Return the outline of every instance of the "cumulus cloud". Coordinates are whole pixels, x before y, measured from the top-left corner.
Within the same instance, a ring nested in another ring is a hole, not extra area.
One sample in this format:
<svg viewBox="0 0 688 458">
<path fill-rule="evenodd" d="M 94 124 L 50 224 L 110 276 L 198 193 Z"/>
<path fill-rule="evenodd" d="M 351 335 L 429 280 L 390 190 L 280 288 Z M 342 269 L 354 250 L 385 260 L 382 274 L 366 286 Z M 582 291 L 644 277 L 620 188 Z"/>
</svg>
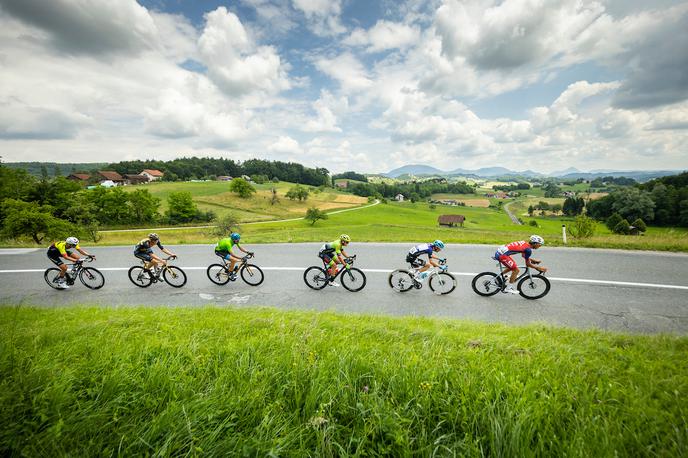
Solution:
<svg viewBox="0 0 688 458">
<path fill-rule="evenodd" d="M 323 73 L 338 81 L 345 91 L 359 91 L 368 88 L 373 84 L 366 69 L 356 57 L 352 54 L 347 52 L 331 59 L 324 58 L 318 59 L 315 63 L 316 67 Z"/>
<path fill-rule="evenodd" d="M 307 132 L 342 132 L 341 128 L 337 126 L 337 122 L 336 111 L 345 111 L 348 107 L 348 100 L 344 97 L 337 99 L 328 91 L 322 91 L 319 99 L 312 103 L 313 108 L 317 115 L 317 119 L 311 119 L 303 126 L 303 130 Z"/>
<path fill-rule="evenodd" d="M 420 36 L 420 32 L 419 28 L 404 24 L 391 22 L 384 20 L 379 20 L 373 27 L 368 30 L 357 28 L 342 42 L 347 45 L 366 47 L 367 52 L 378 52 L 393 49 L 403 49 L 415 44 L 418 40 Z"/>
<path fill-rule="evenodd" d="M 228 94 L 234 96 L 241 96 L 258 90 L 270 93 L 275 93 L 289 88 L 289 82 L 286 75 L 286 71 L 276 50 L 270 46 L 256 46 L 237 16 L 222 6 L 206 15 L 206 25 L 199 40 L 199 47 L 203 62 L 207 66 L 209 77 L 223 90 Z"/>
<path fill-rule="evenodd" d="M 313 33 L 320 36 L 335 36 L 346 32 L 346 28 L 340 23 L 341 5 L 341 0 L 292 0 L 294 8 L 304 14 Z"/>
<path fill-rule="evenodd" d="M 295 155 L 302 152 L 299 142 L 288 136 L 280 136 L 277 140 L 268 146 L 267 150 L 274 153 L 283 154 Z"/>
<path fill-rule="evenodd" d="M 128 0 L 85 0 L 77 2 L 72 0 L 0 0 L 2 10 L 25 22 L 46 31 L 54 48 L 69 54 L 85 54 L 99 56 L 104 54 L 125 53 L 136 53 L 155 45 L 156 23 L 146 9 L 135 2 Z"/>
<path fill-rule="evenodd" d="M 29 106 L 16 100 L 0 102 L 0 139 L 46 140 L 65 139 L 75 138 L 80 127 L 90 124 L 90 119 L 84 115 L 67 113 L 52 108 Z"/>
</svg>

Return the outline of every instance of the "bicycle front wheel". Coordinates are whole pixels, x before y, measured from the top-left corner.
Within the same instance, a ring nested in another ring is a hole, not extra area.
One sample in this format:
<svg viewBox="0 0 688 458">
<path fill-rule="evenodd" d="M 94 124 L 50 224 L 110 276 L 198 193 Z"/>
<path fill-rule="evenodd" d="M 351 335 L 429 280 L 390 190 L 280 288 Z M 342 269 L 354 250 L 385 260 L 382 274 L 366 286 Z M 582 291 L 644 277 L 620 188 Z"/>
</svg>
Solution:
<svg viewBox="0 0 688 458">
<path fill-rule="evenodd" d="M 176 288 L 180 288 L 186 284 L 187 279 L 186 275 L 182 269 L 176 266 L 167 266 L 163 268 L 163 277 L 166 282 L 171 286 Z"/>
<path fill-rule="evenodd" d="M 354 292 L 359 291 L 365 287 L 366 283 L 366 277 L 364 273 L 359 269 L 351 267 L 353 268 L 346 269 L 341 275 L 341 282 L 344 287 L 348 290 Z"/>
<path fill-rule="evenodd" d="M 226 285 L 229 281 L 229 274 L 227 270 L 224 265 L 218 264 L 211 264 L 207 269 L 207 275 L 210 281 L 218 285 Z"/>
<path fill-rule="evenodd" d="M 533 300 L 541 298 L 548 294 L 551 285 L 547 278 L 539 274 L 537 275 L 527 276 L 520 280 L 517 286 L 519 292 L 521 296 L 527 299 Z"/>
<path fill-rule="evenodd" d="M 261 284 L 264 279 L 264 275 L 262 271 L 258 266 L 250 264 L 245 264 L 240 271 L 241 278 L 249 285 L 253 286 L 257 286 Z"/>
<path fill-rule="evenodd" d="M 315 290 L 320 290 L 324 288 L 327 284 L 328 280 L 328 276 L 326 272 L 321 268 L 314 266 L 307 268 L 304 274 L 304 280 L 307 286 Z"/>
<path fill-rule="evenodd" d="M 55 289 L 62 289 L 58 287 L 58 283 L 59 279 L 60 269 L 56 268 L 48 268 L 44 273 L 44 278 L 47 284 L 51 287 Z"/>
<path fill-rule="evenodd" d="M 397 269 L 389 274 L 388 280 L 390 287 L 394 290 L 398 292 L 405 292 L 409 290 L 413 287 L 414 283 L 411 273 L 409 271 L 401 269 Z"/>
<path fill-rule="evenodd" d="M 484 272 L 475 276 L 472 281 L 472 288 L 477 295 L 486 296 L 491 296 L 497 294 L 502 288 L 500 281 L 499 275 L 493 272 Z"/>
<path fill-rule="evenodd" d="M 152 282 L 152 278 L 151 277 L 152 273 L 140 266 L 134 266 L 129 269 L 128 274 L 129 280 L 137 286 L 143 288 L 150 286 Z"/>
<path fill-rule="evenodd" d="M 436 294 L 441 295 L 445 295 L 451 293 L 455 289 L 457 285 L 456 280 L 454 276 L 447 272 L 441 272 L 432 275 L 429 280 L 429 286 L 432 291 Z"/>
<path fill-rule="evenodd" d="M 83 267 L 79 275 L 79 278 L 83 285 L 90 289 L 96 290 L 101 288 L 104 286 L 105 280 L 103 275 L 100 271 L 95 268 L 91 267 Z"/>
</svg>

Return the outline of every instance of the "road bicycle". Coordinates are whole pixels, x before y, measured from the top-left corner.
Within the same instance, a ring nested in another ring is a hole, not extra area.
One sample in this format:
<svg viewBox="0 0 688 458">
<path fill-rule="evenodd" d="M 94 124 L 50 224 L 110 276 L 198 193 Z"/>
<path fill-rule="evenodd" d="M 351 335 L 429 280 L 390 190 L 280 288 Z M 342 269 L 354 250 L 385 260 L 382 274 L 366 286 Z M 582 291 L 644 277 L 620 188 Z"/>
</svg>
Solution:
<svg viewBox="0 0 688 458">
<path fill-rule="evenodd" d="M 331 277 L 327 271 L 327 264 L 323 261 L 323 268 L 316 266 L 312 266 L 306 269 L 304 273 L 304 280 L 307 286 L 315 290 L 321 290 L 329 283 L 335 281 L 337 277 L 341 276 L 341 283 L 348 291 L 357 292 L 364 288 L 366 284 L 366 276 L 360 269 L 352 267 L 357 255 L 345 258 L 345 264 L 350 267 L 341 267 L 335 276 Z"/>
<path fill-rule="evenodd" d="M 517 289 L 522 297 L 532 300 L 541 298 L 548 294 L 551 286 L 550 281 L 546 278 L 544 273 L 532 274 L 530 270 L 527 266 L 518 266 L 522 273 L 516 278 Z M 502 265 L 498 263 L 498 272 L 482 272 L 475 276 L 472 281 L 472 289 L 478 294 L 482 296 L 491 296 L 503 291 L 507 287 L 510 271 L 502 274 Z"/>
<path fill-rule="evenodd" d="M 145 268 L 146 262 L 142 260 L 140 266 L 132 266 L 128 272 L 129 279 L 137 286 L 144 288 L 149 286 L 153 283 L 165 281 L 172 287 L 179 288 L 185 285 L 187 281 L 186 273 L 180 268 L 176 266 L 170 266 L 167 261 L 171 259 L 176 259 L 176 256 L 171 256 L 163 259 L 165 262 L 162 267 Z"/>
<path fill-rule="evenodd" d="M 105 282 L 103 274 L 95 268 L 82 266 L 84 262 L 92 262 L 94 258 L 91 256 L 87 256 L 76 261 L 71 265 L 71 269 L 68 269 L 65 275 L 66 284 L 72 286 L 75 282 L 77 276 L 82 284 L 88 288 L 94 290 L 102 288 Z M 61 270 L 55 267 L 46 269 L 44 273 L 44 279 L 49 286 L 55 289 L 64 289 L 59 287 L 60 274 Z"/>
<path fill-rule="evenodd" d="M 256 265 L 247 263 L 248 260 L 254 257 L 254 253 L 248 253 L 246 256 L 242 257 L 240 261 L 235 264 L 233 271 L 228 270 L 230 263 L 223 259 L 223 264 L 211 264 L 207 269 L 207 275 L 210 281 L 218 285 L 224 285 L 230 281 L 235 281 L 238 273 L 246 284 L 253 286 L 258 286 L 263 282 L 264 278 L 263 271 Z"/>
<path fill-rule="evenodd" d="M 428 285 L 435 294 L 444 295 L 451 293 L 457 286 L 455 277 L 450 273 L 445 270 L 433 266 L 425 272 L 427 272 Z M 410 270 L 402 269 L 397 269 L 390 273 L 388 279 L 390 287 L 398 292 L 405 292 L 411 290 L 412 288 L 421 289 L 423 284 L 421 280 L 416 279 L 415 275 L 422 266 L 418 266 Z M 442 259 L 438 261 L 441 266 L 446 265 L 446 260 Z"/>
</svg>

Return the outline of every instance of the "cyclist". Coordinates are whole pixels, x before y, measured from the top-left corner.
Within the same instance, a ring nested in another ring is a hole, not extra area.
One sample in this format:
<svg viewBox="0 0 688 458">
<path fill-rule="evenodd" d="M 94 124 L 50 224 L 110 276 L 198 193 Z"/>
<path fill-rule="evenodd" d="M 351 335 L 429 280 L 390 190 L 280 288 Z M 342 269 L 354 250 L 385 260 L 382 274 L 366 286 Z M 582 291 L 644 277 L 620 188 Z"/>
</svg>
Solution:
<svg viewBox="0 0 688 458">
<path fill-rule="evenodd" d="M 242 259 L 231 253 L 234 246 L 235 246 L 241 251 L 247 254 L 253 254 L 240 246 L 240 233 L 232 232 L 229 237 L 220 240 L 215 247 L 215 254 L 220 257 L 225 261 L 230 261 L 229 272 L 230 270 L 229 279 L 233 282 L 236 278 L 236 274 L 234 271 L 235 264 Z"/>
<path fill-rule="evenodd" d="M 157 246 L 164 253 L 173 258 L 177 257 L 176 255 L 161 245 L 159 237 L 156 233 L 150 233 L 147 238 L 140 241 L 135 247 L 134 252 L 134 256 L 144 261 L 144 268 L 149 269 L 153 265 L 156 271 L 156 273 L 161 266 L 165 265 L 165 261 L 153 253 L 152 247 Z"/>
<path fill-rule="evenodd" d="M 66 289 L 70 287 L 66 284 L 65 276 L 69 266 L 62 261 L 61 257 L 74 262 L 79 261 L 80 257 L 74 254 L 69 250 L 73 248 L 85 256 L 89 256 L 95 259 L 95 256 L 89 254 L 79 246 L 79 240 L 75 237 L 68 237 L 65 241 L 53 242 L 50 246 L 47 252 L 48 257 L 60 270 L 58 281 L 56 286 L 60 289 Z"/>
<path fill-rule="evenodd" d="M 323 261 L 327 267 L 327 271 L 329 276 L 329 284 L 332 286 L 338 286 L 340 285 L 333 280 L 338 273 L 337 264 L 348 266 L 345 262 L 345 258 L 350 257 L 344 252 L 344 247 L 350 243 L 350 237 L 346 234 L 341 234 L 338 240 L 324 244 L 319 251 L 318 255 Z"/>
<path fill-rule="evenodd" d="M 440 240 L 436 240 L 431 243 L 425 243 L 417 245 L 411 248 L 407 254 L 406 258 L 406 262 L 410 263 L 412 268 L 416 271 L 413 277 L 417 280 L 422 280 L 428 276 L 427 271 L 431 266 L 436 267 L 442 270 L 446 270 L 448 266 L 440 266 L 439 261 L 445 261 L 434 254 L 440 251 L 444 248 L 444 243 Z M 427 264 L 423 259 L 419 259 L 423 255 L 428 255 L 428 260 Z"/>
<path fill-rule="evenodd" d="M 494 255 L 494 259 L 500 262 L 505 268 L 502 272 L 503 275 L 510 271 L 509 283 L 503 292 L 514 294 L 519 294 L 514 285 L 519 272 L 518 266 L 510 255 L 521 253 L 526 262 L 526 266 L 543 273 L 548 270 L 544 267 L 536 266 L 542 261 L 531 258 L 532 250 L 537 249 L 545 243 L 543 238 L 537 235 L 532 235 L 528 242 L 524 241 L 516 241 L 499 247 Z"/>
</svg>

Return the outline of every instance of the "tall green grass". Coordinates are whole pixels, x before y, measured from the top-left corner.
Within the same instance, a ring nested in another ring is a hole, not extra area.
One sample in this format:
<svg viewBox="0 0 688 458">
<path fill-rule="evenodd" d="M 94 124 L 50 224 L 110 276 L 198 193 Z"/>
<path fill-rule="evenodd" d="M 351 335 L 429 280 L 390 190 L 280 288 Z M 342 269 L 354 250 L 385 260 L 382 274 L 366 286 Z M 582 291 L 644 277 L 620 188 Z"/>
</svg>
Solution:
<svg viewBox="0 0 688 458">
<path fill-rule="evenodd" d="M 632 336 L 551 328 L 544 326 L 516 327 L 413 318 L 397 319 L 255 309 L 134 308 L 128 309 L 78 308 L 44 309 L 0 307 L 0 455 L 57 456 L 207 455 L 212 456 L 431 456 L 435 455 L 538 456 L 684 456 L 688 453 L 687 405 L 688 385 L 688 339 L 666 336 Z"/>
</svg>

